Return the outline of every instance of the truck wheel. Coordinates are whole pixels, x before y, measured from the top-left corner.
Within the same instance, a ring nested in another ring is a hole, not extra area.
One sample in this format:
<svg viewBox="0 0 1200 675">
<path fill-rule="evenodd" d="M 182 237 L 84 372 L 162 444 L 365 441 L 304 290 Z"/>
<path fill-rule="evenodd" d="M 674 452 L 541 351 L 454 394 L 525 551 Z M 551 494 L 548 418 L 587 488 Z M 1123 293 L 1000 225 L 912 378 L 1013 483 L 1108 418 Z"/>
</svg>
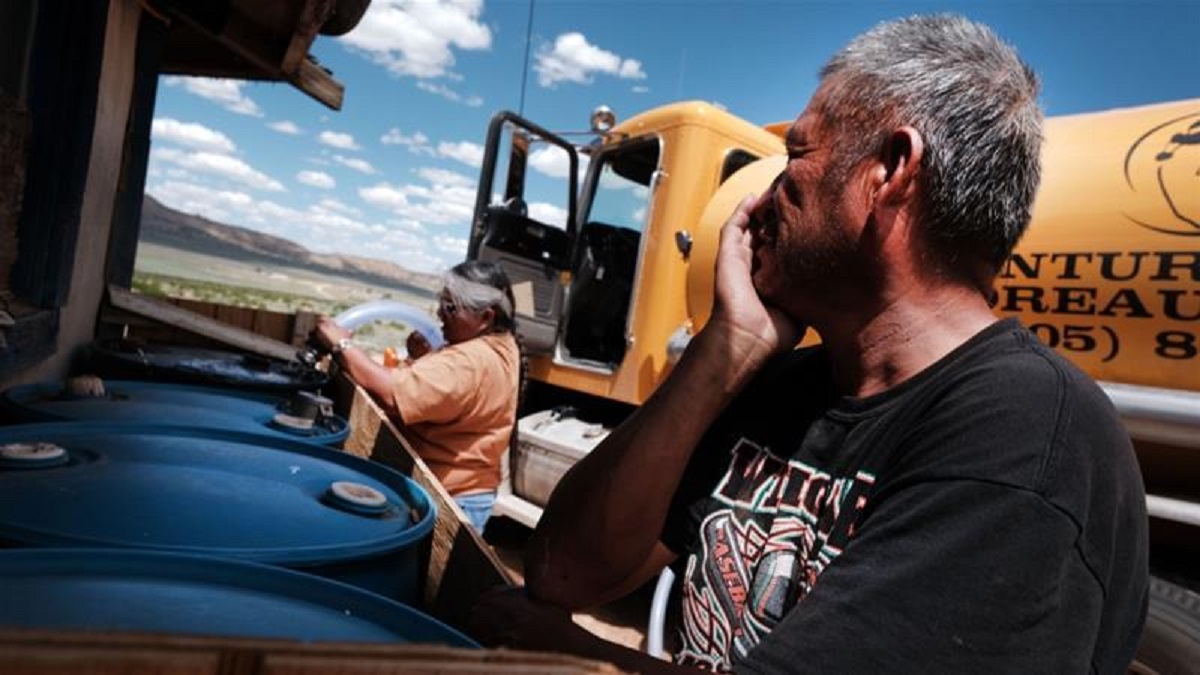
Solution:
<svg viewBox="0 0 1200 675">
<path fill-rule="evenodd" d="M 1150 582 L 1150 599 L 1147 620 L 1134 661 L 1129 672 L 1140 673 L 1156 673 L 1164 675 L 1200 673 L 1200 594 L 1152 575 Z"/>
</svg>

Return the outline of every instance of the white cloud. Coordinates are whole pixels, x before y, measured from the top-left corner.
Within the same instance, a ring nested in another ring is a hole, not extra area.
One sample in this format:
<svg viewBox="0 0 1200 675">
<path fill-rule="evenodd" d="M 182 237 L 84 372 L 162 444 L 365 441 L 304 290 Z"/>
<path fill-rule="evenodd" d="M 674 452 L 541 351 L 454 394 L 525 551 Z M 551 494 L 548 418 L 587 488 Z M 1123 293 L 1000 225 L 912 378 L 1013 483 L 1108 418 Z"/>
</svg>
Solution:
<svg viewBox="0 0 1200 675">
<path fill-rule="evenodd" d="M 225 154 L 234 152 L 236 148 L 235 144 L 226 136 L 220 132 L 197 123 L 185 123 L 169 118 L 155 118 L 152 122 L 152 139 L 175 143 L 196 149 Z"/>
<path fill-rule="evenodd" d="M 342 213 L 347 215 L 358 216 L 362 214 L 361 210 L 350 206 L 332 198 L 326 198 L 321 200 L 315 208 L 318 208 L 330 211 Z"/>
<path fill-rule="evenodd" d="M 649 87 L 642 85 L 636 85 L 631 88 L 633 93 L 642 94 L 647 93 L 651 90 Z"/>
<path fill-rule="evenodd" d="M 567 210 L 551 204 L 542 202 L 533 202 L 528 205 L 528 214 L 530 218 L 549 225 L 553 225 L 561 228 L 565 228 L 568 214 Z"/>
<path fill-rule="evenodd" d="M 185 213 L 198 215 L 222 222 L 228 222 L 236 220 L 249 209 L 253 207 L 254 199 L 244 192 L 219 190 L 181 181 L 168 181 L 165 183 L 150 187 L 147 192 L 164 204 Z"/>
<path fill-rule="evenodd" d="M 467 238 L 447 236 L 442 236 L 435 236 L 433 240 L 434 246 L 440 251 L 458 259 L 465 259 L 468 245 Z"/>
<path fill-rule="evenodd" d="M 484 146 L 465 141 L 456 143 L 444 142 L 439 143 L 437 150 L 438 155 L 452 159 L 476 168 L 481 168 L 484 154 Z"/>
<path fill-rule="evenodd" d="M 282 120 L 280 121 L 271 123 L 267 125 L 270 128 L 281 133 L 292 135 L 300 135 L 302 132 L 300 128 L 293 122 L 289 120 Z"/>
<path fill-rule="evenodd" d="M 367 203 L 382 209 L 394 211 L 408 207 L 408 198 L 400 189 L 386 183 L 381 183 L 374 186 L 358 189 L 358 195 Z"/>
<path fill-rule="evenodd" d="M 303 184 L 323 189 L 331 189 L 336 187 L 336 180 L 331 176 L 322 172 L 305 170 L 300 172 L 296 175 L 296 180 Z"/>
<path fill-rule="evenodd" d="M 318 136 L 319 142 L 332 147 L 348 150 L 357 150 L 361 149 L 351 134 L 331 131 L 322 131 Z"/>
<path fill-rule="evenodd" d="M 175 149 L 165 148 L 152 151 L 151 160 L 171 163 L 193 172 L 216 176 L 254 189 L 272 191 L 286 191 L 282 183 L 253 168 L 245 162 L 235 157 L 208 152 L 186 152 Z"/>
<path fill-rule="evenodd" d="M 431 183 L 449 186 L 464 187 L 470 187 L 473 189 L 476 184 L 477 180 L 452 171 L 435 168 L 423 168 L 418 171 L 418 175 L 427 180 Z"/>
<path fill-rule="evenodd" d="M 557 146 L 545 145 L 531 152 L 528 158 L 528 164 L 537 171 L 550 177 L 564 179 L 568 176 L 570 163 L 569 156 L 566 151 Z M 580 181 L 586 173 L 590 158 L 585 155 L 578 155 L 578 175 Z"/>
<path fill-rule="evenodd" d="M 409 219 L 398 219 L 388 222 L 364 220 L 358 210 L 330 198 L 306 207 L 287 205 L 268 200 L 257 200 L 245 192 L 221 190 L 185 181 L 169 181 L 148 186 L 147 192 L 168 206 L 187 213 L 285 238 L 316 252 L 350 254 L 390 261 L 411 269 L 428 272 L 440 271 L 461 260 L 465 251 L 465 228 L 441 228 L 435 232 Z"/>
<path fill-rule="evenodd" d="M 197 77 L 170 76 L 164 79 L 168 86 L 183 86 L 188 92 L 217 103 L 221 105 L 231 112 L 258 117 L 265 116 L 257 104 L 242 92 L 241 88 L 245 82 L 237 80 Z"/>
<path fill-rule="evenodd" d="M 571 32 L 558 35 L 552 48 L 544 45 L 538 51 L 534 68 L 538 75 L 539 84 L 544 87 L 552 87 L 561 82 L 574 82 L 580 84 L 591 84 L 596 73 L 615 76 L 624 79 L 645 79 L 646 75 L 640 61 L 621 57 L 589 43 L 583 33 Z"/>
<path fill-rule="evenodd" d="M 475 191 L 469 187 L 442 185 L 424 186 L 410 184 L 399 186 L 383 183 L 360 189 L 358 194 L 365 202 L 402 218 L 426 225 L 467 225 L 473 215 Z"/>
<path fill-rule="evenodd" d="M 369 175 L 376 173 L 375 169 L 370 163 L 363 159 L 347 157 L 340 155 L 334 155 L 332 158 L 334 162 L 341 165 L 359 172 Z"/>
<path fill-rule="evenodd" d="M 483 7 L 483 0 L 374 0 L 356 28 L 339 40 L 352 48 L 365 52 L 376 62 L 395 74 L 420 78 L 435 78 L 450 75 L 455 62 L 453 48 L 465 50 L 483 50 L 491 47 L 491 33 L 489 28 L 479 20 Z"/>
<path fill-rule="evenodd" d="M 427 136 L 419 131 L 410 136 L 405 136 L 399 128 L 392 128 L 379 139 L 384 145 L 402 145 L 408 148 L 410 152 L 432 156 L 436 154 Z"/>
<path fill-rule="evenodd" d="M 420 81 L 416 84 L 418 88 L 438 95 L 453 102 L 462 103 L 470 107 L 480 107 L 483 103 L 483 99 L 476 95 L 464 96 L 439 83 L 432 83 L 425 81 Z"/>
<path fill-rule="evenodd" d="M 382 183 L 359 190 L 359 195 L 365 202 L 399 217 L 401 221 L 422 228 L 432 226 L 468 225 L 473 215 L 475 198 L 475 188 L 474 181 L 454 172 L 440 169 L 426 168 L 417 173 L 430 184 L 426 185 L 415 184 L 397 185 Z"/>
</svg>

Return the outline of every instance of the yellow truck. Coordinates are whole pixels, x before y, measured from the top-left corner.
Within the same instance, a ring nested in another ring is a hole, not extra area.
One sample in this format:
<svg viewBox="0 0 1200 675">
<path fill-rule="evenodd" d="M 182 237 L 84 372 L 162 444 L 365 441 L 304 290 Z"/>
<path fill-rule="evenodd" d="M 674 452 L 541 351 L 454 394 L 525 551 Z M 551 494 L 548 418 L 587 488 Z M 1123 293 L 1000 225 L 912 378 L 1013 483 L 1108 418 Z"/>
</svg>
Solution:
<svg viewBox="0 0 1200 675">
<path fill-rule="evenodd" d="M 513 279 L 530 383 L 496 511 L 532 527 L 559 476 L 656 388 L 710 311 L 718 230 L 741 196 L 762 192 L 784 165 L 783 135 L 790 122 L 758 126 L 706 102 L 684 102 L 653 109 L 619 123 L 603 106 L 593 114 L 593 139 L 579 146 L 513 113 L 499 113 L 490 124 L 469 246 L 469 258 L 498 261 Z M 1147 486 L 1156 572 L 1183 585 L 1155 587 L 1184 618 L 1193 647 L 1200 636 L 1200 599 L 1183 587 L 1200 590 L 1200 571 L 1194 570 L 1200 536 L 1200 99 L 1047 119 L 1042 181 L 1030 229 L 995 284 L 994 309 L 999 316 L 1018 316 L 1040 339 L 1075 362 L 1101 384 L 1119 410 L 1136 444 Z"/>
</svg>

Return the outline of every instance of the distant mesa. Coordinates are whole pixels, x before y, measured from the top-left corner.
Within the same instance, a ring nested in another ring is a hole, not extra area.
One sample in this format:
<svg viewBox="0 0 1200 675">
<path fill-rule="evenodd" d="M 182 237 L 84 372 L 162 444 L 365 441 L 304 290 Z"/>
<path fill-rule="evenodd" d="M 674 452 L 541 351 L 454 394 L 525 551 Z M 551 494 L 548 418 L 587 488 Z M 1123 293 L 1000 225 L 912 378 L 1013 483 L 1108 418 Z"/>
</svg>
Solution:
<svg viewBox="0 0 1200 675">
<path fill-rule="evenodd" d="M 375 285 L 415 289 L 421 292 L 435 292 L 440 286 L 440 278 L 435 275 L 412 271 L 388 261 L 340 254 L 317 254 L 290 240 L 210 220 L 199 216 L 186 214 L 166 206 L 149 195 L 144 195 L 140 239 L 147 242 L 200 254 L 246 262 L 291 266 L 345 277 Z"/>
</svg>

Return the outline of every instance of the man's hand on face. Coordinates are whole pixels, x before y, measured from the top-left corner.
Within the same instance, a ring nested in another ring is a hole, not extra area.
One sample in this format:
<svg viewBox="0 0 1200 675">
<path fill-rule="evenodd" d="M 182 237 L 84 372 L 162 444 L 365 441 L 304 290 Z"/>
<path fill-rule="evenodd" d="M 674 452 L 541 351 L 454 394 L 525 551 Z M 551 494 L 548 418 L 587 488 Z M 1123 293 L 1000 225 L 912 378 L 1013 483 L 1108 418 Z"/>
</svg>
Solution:
<svg viewBox="0 0 1200 675">
<path fill-rule="evenodd" d="M 754 251 L 752 247 L 753 235 L 750 229 L 751 214 L 762 200 L 772 198 L 770 192 L 760 196 L 748 196 L 741 201 L 722 228 L 717 256 L 713 313 L 705 330 L 722 330 L 725 339 L 733 341 L 734 347 L 750 361 L 759 362 L 774 354 L 793 347 L 804 332 L 804 327 L 777 309 L 765 304 L 753 285 L 752 272 Z"/>
<path fill-rule="evenodd" d="M 467 632 L 486 646 L 502 646 L 521 649 L 575 653 L 572 647 L 589 634 L 572 621 L 570 612 L 554 605 L 532 599 L 523 587 L 503 587 L 486 592 L 472 609 Z"/>
</svg>

